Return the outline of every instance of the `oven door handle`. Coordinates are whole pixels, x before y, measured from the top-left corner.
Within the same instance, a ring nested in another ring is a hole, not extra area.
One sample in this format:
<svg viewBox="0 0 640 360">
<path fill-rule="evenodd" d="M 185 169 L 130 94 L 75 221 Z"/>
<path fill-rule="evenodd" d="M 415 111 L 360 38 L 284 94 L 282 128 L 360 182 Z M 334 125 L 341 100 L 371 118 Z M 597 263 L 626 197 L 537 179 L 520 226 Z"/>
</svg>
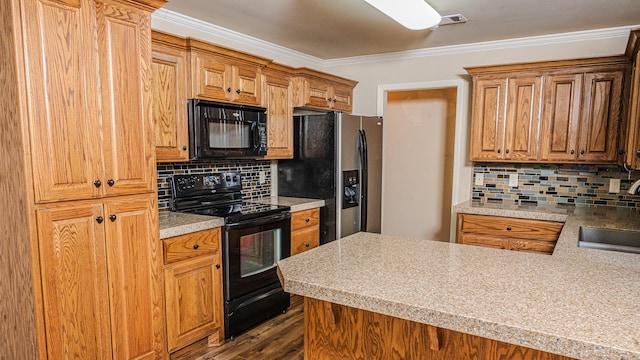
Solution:
<svg viewBox="0 0 640 360">
<path fill-rule="evenodd" d="M 280 214 L 272 215 L 265 217 L 261 217 L 253 219 L 238 222 L 225 225 L 226 229 L 233 229 L 250 227 L 263 225 L 276 222 L 290 218 L 291 214 L 288 212 Z"/>
</svg>

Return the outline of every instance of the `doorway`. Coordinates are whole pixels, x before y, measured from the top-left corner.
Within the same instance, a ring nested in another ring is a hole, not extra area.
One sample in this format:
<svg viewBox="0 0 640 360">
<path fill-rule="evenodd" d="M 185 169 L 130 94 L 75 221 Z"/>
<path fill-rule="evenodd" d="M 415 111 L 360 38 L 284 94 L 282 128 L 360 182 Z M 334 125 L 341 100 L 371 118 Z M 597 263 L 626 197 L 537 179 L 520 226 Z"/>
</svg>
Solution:
<svg viewBox="0 0 640 360">
<path fill-rule="evenodd" d="M 385 127 L 384 131 L 383 178 L 382 233 L 395 236 L 442 241 L 450 241 L 452 228 L 452 203 L 455 190 L 454 160 L 456 149 L 456 127 L 459 93 L 457 87 L 444 87 L 446 88 L 387 91 L 384 106 Z"/>
</svg>

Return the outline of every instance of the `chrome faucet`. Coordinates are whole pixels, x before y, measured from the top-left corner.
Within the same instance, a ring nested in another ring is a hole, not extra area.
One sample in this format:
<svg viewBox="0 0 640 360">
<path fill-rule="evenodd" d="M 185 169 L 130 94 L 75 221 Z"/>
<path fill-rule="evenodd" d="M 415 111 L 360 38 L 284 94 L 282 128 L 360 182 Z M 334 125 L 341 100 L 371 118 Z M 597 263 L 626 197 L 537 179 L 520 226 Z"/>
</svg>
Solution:
<svg viewBox="0 0 640 360">
<path fill-rule="evenodd" d="M 640 195 L 640 180 L 638 180 L 632 184 L 628 191 L 629 194 L 634 195 Z"/>
</svg>

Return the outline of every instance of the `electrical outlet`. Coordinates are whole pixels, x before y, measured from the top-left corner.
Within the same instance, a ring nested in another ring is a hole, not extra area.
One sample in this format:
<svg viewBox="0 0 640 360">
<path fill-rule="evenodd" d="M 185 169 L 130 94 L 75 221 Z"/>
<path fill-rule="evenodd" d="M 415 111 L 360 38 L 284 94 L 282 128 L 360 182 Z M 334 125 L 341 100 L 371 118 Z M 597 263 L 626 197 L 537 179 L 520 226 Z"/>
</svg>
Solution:
<svg viewBox="0 0 640 360">
<path fill-rule="evenodd" d="M 509 174 L 509 186 L 512 187 L 518 187 L 518 175 L 517 173 L 515 174 Z"/>
<path fill-rule="evenodd" d="M 484 183 L 484 174 L 482 173 L 476 173 L 475 176 L 475 183 L 473 183 L 477 186 L 482 186 Z"/>
<path fill-rule="evenodd" d="M 266 181 L 266 173 L 264 171 L 260 171 L 259 174 L 259 182 L 260 184 L 264 184 Z"/>
<path fill-rule="evenodd" d="M 620 186 L 621 182 L 620 179 L 610 179 L 609 182 L 609 193 L 619 193 L 620 191 Z"/>
</svg>

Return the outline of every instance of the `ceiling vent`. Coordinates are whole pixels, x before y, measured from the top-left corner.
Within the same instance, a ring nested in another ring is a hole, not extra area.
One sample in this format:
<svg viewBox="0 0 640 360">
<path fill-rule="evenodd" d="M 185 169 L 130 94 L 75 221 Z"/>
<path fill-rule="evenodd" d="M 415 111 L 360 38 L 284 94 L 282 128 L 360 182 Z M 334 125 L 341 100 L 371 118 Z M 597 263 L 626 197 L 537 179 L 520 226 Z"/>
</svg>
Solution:
<svg viewBox="0 0 640 360">
<path fill-rule="evenodd" d="M 463 23 L 467 22 L 467 18 L 464 15 L 460 14 L 454 14 L 452 15 L 442 16 L 442 19 L 438 26 L 441 26 L 455 24 Z"/>
</svg>

